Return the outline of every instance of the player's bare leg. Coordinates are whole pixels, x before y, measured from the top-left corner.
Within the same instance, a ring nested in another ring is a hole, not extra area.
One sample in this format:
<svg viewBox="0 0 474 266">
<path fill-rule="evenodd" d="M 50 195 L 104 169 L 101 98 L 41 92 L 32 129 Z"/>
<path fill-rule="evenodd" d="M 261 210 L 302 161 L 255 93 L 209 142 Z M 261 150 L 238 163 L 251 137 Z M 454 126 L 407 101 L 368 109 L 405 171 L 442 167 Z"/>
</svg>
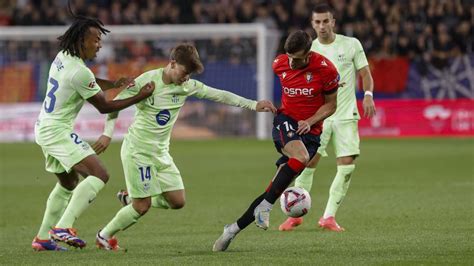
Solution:
<svg viewBox="0 0 474 266">
<path fill-rule="evenodd" d="M 320 153 L 316 153 L 303 171 L 297 178 L 295 181 L 295 186 L 303 188 L 310 193 L 312 187 L 313 177 L 316 167 L 321 157 Z M 295 218 L 289 216 L 279 227 L 279 231 L 292 231 L 296 227 L 303 223 L 303 217 L 299 217 Z"/>
<path fill-rule="evenodd" d="M 269 187 L 263 201 L 256 207 L 254 212 L 255 222 L 257 226 L 265 230 L 269 227 L 269 216 L 273 205 L 283 192 L 289 185 L 297 174 L 302 171 L 309 160 L 309 155 L 305 146 L 301 140 L 294 140 L 289 142 L 284 146 L 283 151 L 289 158 L 288 162 L 280 168 L 277 174 Z"/>
<path fill-rule="evenodd" d="M 120 250 L 120 247 L 118 246 L 118 242 L 115 236 L 119 231 L 123 231 L 127 229 L 133 225 L 138 221 L 140 217 L 147 213 L 151 206 L 151 197 L 144 198 L 133 198 L 132 203 L 126 206 L 119 210 L 113 219 L 101 230 L 97 233 L 96 238 L 96 244 L 99 249 L 110 250 Z"/>
<path fill-rule="evenodd" d="M 76 231 L 73 227 L 74 222 L 93 201 L 96 197 L 98 193 L 105 185 L 109 178 L 109 176 L 105 168 L 102 164 L 97 155 L 93 154 L 86 157 L 73 167 L 73 170 L 86 177 L 74 190 L 70 201 L 63 215 L 54 228 L 50 231 L 50 235 L 54 240 L 64 242 L 71 246 L 82 248 L 86 246 L 86 242 L 78 237 Z"/>
</svg>

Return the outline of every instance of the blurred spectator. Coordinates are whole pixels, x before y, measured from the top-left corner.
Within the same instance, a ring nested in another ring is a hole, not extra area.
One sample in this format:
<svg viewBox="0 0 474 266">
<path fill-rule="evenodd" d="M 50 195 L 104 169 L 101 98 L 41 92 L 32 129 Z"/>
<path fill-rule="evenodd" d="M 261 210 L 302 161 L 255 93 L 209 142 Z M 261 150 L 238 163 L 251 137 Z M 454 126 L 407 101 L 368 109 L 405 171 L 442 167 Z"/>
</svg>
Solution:
<svg viewBox="0 0 474 266">
<path fill-rule="evenodd" d="M 338 0 L 327 0 L 336 9 L 336 30 L 343 34 L 356 37 L 361 41 L 369 56 L 406 56 L 412 59 L 431 61 L 441 69 L 445 66 L 450 57 L 473 52 L 474 20 L 474 6 L 471 0 Z M 72 4 L 76 13 L 100 18 L 107 25 L 143 24 L 232 23 L 261 23 L 271 29 L 277 29 L 282 33 L 283 39 L 294 29 L 310 30 L 311 6 L 325 0 L 182 0 L 178 1 L 166 0 L 75 0 Z M 68 23 L 67 0 L 7 0 L 0 3 L 0 25 L 63 25 Z M 245 40 L 210 40 L 205 42 L 200 42 L 205 55 L 210 60 L 218 60 L 231 54 L 233 62 L 248 62 L 253 55 L 249 51 Z M 154 44 L 144 43 L 142 47 L 145 57 L 149 50 L 155 52 Z M 137 54 L 136 48 L 127 54 Z M 115 55 L 118 51 L 124 47 L 116 47 Z"/>
</svg>

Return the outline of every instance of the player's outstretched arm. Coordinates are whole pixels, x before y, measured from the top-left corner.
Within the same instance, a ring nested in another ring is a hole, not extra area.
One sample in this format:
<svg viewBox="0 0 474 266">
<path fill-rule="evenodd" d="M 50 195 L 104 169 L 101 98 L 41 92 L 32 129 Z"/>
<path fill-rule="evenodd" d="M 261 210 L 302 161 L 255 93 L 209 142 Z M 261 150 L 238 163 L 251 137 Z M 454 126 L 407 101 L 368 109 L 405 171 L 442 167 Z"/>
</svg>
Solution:
<svg viewBox="0 0 474 266">
<path fill-rule="evenodd" d="M 101 87 L 101 89 L 105 91 L 111 89 L 116 88 L 120 88 L 125 86 L 131 83 L 133 83 L 134 79 L 129 77 L 122 77 L 115 81 L 113 81 L 97 78 L 96 79 L 97 84 Z"/>
<path fill-rule="evenodd" d="M 275 113 L 276 109 L 270 101 L 266 100 L 256 101 L 245 98 L 228 91 L 217 89 L 206 85 L 201 82 L 194 80 L 189 81 L 192 90 L 196 92 L 195 96 L 199 98 L 203 98 L 217 102 L 248 109 L 253 110 L 260 112 L 268 112 L 270 111 Z"/>
<path fill-rule="evenodd" d="M 362 81 L 364 92 L 364 98 L 362 103 L 364 112 L 364 117 L 369 118 L 373 117 L 376 113 L 376 110 L 373 98 L 373 89 L 374 85 L 372 75 L 371 77 L 370 67 L 366 66 L 364 67 L 358 71 L 359 75 L 362 77 Z"/>
<path fill-rule="evenodd" d="M 122 110 L 150 96 L 153 92 L 155 88 L 154 82 L 150 82 L 144 85 L 137 94 L 129 98 L 117 100 L 110 101 L 106 99 L 105 95 L 102 91 L 91 97 L 87 100 L 101 113 L 109 113 Z"/>
<path fill-rule="evenodd" d="M 314 115 L 307 119 L 298 121 L 298 128 L 296 133 L 301 135 L 307 133 L 311 130 L 311 126 L 319 122 L 332 115 L 336 111 L 337 105 L 337 90 L 335 90 L 329 94 L 325 94 L 325 102 L 317 111 Z"/>
</svg>

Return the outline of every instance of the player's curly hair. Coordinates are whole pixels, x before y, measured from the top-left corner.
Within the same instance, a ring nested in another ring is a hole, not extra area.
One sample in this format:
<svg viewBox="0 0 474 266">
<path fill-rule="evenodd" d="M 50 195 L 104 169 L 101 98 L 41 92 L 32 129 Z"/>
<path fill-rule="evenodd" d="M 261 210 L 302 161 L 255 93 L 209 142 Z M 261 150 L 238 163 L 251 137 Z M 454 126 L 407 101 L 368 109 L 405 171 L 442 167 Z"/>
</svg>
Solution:
<svg viewBox="0 0 474 266">
<path fill-rule="evenodd" d="M 284 48 L 286 52 L 291 54 L 299 52 L 303 50 L 306 54 L 310 49 L 312 44 L 312 39 L 310 35 L 306 32 L 302 30 L 297 30 L 289 35 L 285 42 Z"/>
<path fill-rule="evenodd" d="M 70 1 L 68 1 L 68 10 L 73 18 L 73 23 L 63 35 L 58 37 L 59 43 L 60 48 L 68 53 L 73 56 L 79 56 L 81 47 L 82 47 L 85 35 L 88 31 L 90 27 L 97 28 L 101 33 L 105 35 L 110 31 L 104 28 L 104 24 L 98 19 L 90 17 L 79 15 L 74 14 L 71 8 Z"/>
<path fill-rule="evenodd" d="M 184 66 L 187 72 L 192 73 L 202 73 L 204 69 L 202 62 L 200 60 L 198 52 L 196 48 L 192 44 L 186 43 L 182 43 L 175 46 L 172 50 L 170 54 L 170 60 L 175 60 L 179 64 Z"/>
</svg>

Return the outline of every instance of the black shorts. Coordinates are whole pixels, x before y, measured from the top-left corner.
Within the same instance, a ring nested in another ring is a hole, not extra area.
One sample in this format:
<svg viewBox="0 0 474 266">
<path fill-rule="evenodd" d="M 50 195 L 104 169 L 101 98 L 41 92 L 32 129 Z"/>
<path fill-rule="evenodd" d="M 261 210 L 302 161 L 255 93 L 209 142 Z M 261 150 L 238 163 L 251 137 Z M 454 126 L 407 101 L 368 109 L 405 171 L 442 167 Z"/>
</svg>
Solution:
<svg viewBox="0 0 474 266">
<path fill-rule="evenodd" d="M 283 154 L 282 150 L 285 145 L 290 141 L 295 140 L 301 140 L 304 144 L 311 158 L 315 155 L 320 145 L 320 137 L 321 136 L 309 133 L 302 135 L 298 135 L 296 132 L 298 125 L 297 121 L 281 113 L 274 117 L 273 124 L 272 135 L 275 146 L 277 150 L 282 156 L 276 162 L 277 167 L 282 164 L 286 163 L 289 158 Z"/>
</svg>

